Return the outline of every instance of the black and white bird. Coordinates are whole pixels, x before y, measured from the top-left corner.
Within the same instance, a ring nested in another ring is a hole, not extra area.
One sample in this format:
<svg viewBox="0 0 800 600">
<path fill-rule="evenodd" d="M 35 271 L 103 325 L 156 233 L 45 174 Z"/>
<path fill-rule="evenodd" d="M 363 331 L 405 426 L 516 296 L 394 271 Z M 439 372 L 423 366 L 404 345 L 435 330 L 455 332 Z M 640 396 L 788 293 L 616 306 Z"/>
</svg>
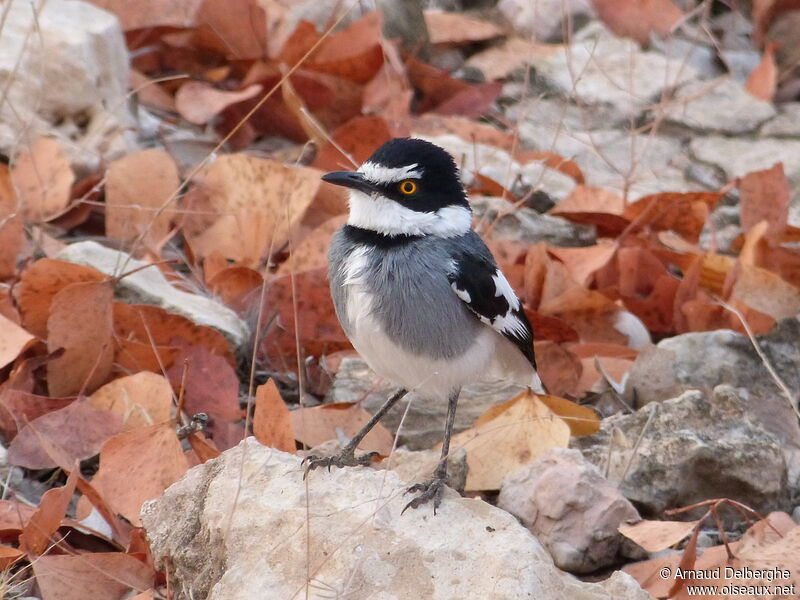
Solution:
<svg viewBox="0 0 800 600">
<path fill-rule="evenodd" d="M 472 213 L 454 159 L 443 149 L 422 139 L 396 138 L 382 145 L 356 172 L 328 172 L 322 180 L 350 188 L 348 223 L 335 233 L 329 251 L 329 272 L 331 291 L 339 321 L 356 350 L 377 374 L 400 387 L 337 457 L 309 457 L 307 471 L 319 467 L 368 465 L 373 454 L 355 457 L 355 449 L 366 434 L 399 399 L 412 389 L 422 397 L 448 399 L 448 409 L 440 461 L 430 481 L 412 486 L 408 491 L 421 493 L 404 508 L 417 507 L 431 500 L 437 508 L 447 472 L 447 458 L 459 393 L 462 385 L 482 379 L 507 379 L 543 391 L 536 369 L 531 326 L 515 293 L 484 242 L 471 228 Z"/>
</svg>

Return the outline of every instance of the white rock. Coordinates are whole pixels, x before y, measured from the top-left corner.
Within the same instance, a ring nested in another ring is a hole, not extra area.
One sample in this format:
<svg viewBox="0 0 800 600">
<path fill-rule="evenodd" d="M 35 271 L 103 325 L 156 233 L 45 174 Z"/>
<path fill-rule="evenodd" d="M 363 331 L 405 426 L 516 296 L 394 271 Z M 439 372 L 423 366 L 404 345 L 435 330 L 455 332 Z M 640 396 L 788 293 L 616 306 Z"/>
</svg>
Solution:
<svg viewBox="0 0 800 600">
<path fill-rule="evenodd" d="M 380 600 L 479 598 L 483 600 L 531 599 L 544 600 L 596 600 L 620 598 L 645 600 L 648 596 L 627 575 L 617 574 L 606 583 L 612 593 L 599 584 L 581 582 L 558 570 L 541 544 L 510 515 L 477 499 L 465 499 L 448 490 L 435 517 L 429 506 L 400 514 L 408 498 L 401 495 L 406 485 L 393 472 L 359 468 L 311 472 L 305 482 L 299 457 L 266 448 L 249 438 L 218 458 L 194 468 L 159 499 L 146 504 L 141 514 L 157 565 L 167 560 L 176 591 L 186 597 L 225 600 L 252 598 Z"/>
<path fill-rule="evenodd" d="M 0 104 L 0 152 L 13 155 L 39 136 L 56 137 L 62 144 L 78 170 L 92 170 L 103 160 L 108 160 L 134 149 L 133 133 L 128 130 L 134 123 L 126 98 L 129 68 L 128 56 L 124 36 L 115 16 L 88 3 L 75 0 L 50 0 L 41 4 L 25 0 L 11 0 L 3 6 L 2 34 L 0 38 L 0 86 L 6 94 Z"/>
<path fill-rule="evenodd" d="M 783 137 L 796 137 L 800 138 L 800 102 L 783 103 L 779 107 L 778 115 L 764 125 L 761 129 L 761 134 L 766 136 Z"/>
<path fill-rule="evenodd" d="M 544 41 L 558 40 L 562 39 L 562 26 L 564 19 L 571 18 L 573 24 L 576 19 L 589 17 L 594 14 L 590 0 L 499 0 L 497 7 L 504 16 L 510 21 L 517 32 L 537 40 Z"/>
<path fill-rule="evenodd" d="M 667 121 L 698 130 L 731 134 L 741 134 L 755 131 L 760 125 L 777 114 L 772 103 L 758 99 L 746 91 L 742 84 L 728 77 L 724 77 L 711 81 L 700 81 L 692 82 L 680 88 L 671 101 L 660 109 L 664 113 L 655 113 L 654 118 L 662 114 L 666 116 Z"/>
<path fill-rule="evenodd" d="M 498 506 L 516 516 L 548 548 L 558 568 L 578 573 L 587 573 L 616 563 L 623 538 L 617 529 L 629 521 L 639 521 L 639 516 L 633 505 L 588 462 L 577 449 L 555 448 L 532 463 L 504 479 L 497 502 Z"/>
<path fill-rule="evenodd" d="M 121 279 L 117 287 L 117 294 L 131 303 L 155 304 L 170 312 L 182 315 L 196 323 L 217 329 L 226 336 L 237 349 L 249 340 L 249 327 L 233 310 L 210 298 L 176 289 L 164 276 L 156 266 L 138 271 Z M 119 269 L 125 264 L 125 272 L 150 264 L 132 258 L 126 253 L 111 249 L 90 240 L 67 245 L 56 257 L 57 259 L 93 267 L 109 275 L 120 275 Z"/>
<path fill-rule="evenodd" d="M 609 33 L 603 32 L 592 39 L 576 42 L 549 56 L 534 59 L 537 80 L 546 88 L 588 105 L 606 104 L 614 107 L 619 114 L 628 118 L 636 118 L 648 104 L 659 99 L 661 92 L 697 78 L 697 72 L 681 60 L 671 59 L 655 52 L 642 51 L 636 43 L 630 40 L 618 38 Z"/>
<path fill-rule="evenodd" d="M 716 136 L 694 138 L 691 142 L 690 149 L 696 159 L 712 164 L 723 170 L 728 178 L 740 177 L 750 172 L 769 168 L 778 162 L 783 162 L 786 175 L 794 184 L 800 184 L 800 141 L 779 139 L 747 139 Z"/>
</svg>

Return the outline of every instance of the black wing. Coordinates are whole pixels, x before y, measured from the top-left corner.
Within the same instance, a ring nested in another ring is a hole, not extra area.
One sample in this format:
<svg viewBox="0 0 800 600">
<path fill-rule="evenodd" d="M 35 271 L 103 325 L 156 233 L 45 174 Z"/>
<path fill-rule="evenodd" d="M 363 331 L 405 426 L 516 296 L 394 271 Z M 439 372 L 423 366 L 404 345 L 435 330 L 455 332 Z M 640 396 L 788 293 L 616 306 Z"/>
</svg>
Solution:
<svg viewBox="0 0 800 600">
<path fill-rule="evenodd" d="M 533 335 L 531 326 L 519 299 L 481 241 L 482 248 L 477 248 L 473 251 L 458 250 L 452 253 L 454 268 L 448 276 L 452 288 L 458 296 L 481 321 L 490 326 L 515 344 L 536 370 L 536 365 L 533 348 Z"/>
</svg>

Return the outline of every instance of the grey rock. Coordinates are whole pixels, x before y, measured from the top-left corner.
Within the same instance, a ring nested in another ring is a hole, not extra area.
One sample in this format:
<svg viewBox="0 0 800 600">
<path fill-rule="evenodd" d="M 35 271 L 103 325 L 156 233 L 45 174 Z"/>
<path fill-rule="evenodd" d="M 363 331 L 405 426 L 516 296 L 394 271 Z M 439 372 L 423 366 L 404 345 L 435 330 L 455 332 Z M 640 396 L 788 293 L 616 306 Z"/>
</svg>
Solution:
<svg viewBox="0 0 800 600">
<path fill-rule="evenodd" d="M 119 22 L 115 16 L 86 2 L 74 0 L 54 0 L 44 3 L 12 0 L 3 6 L 2 33 L 0 37 L 0 87 L 4 90 L 0 110 L 0 152 L 11 156 L 39 136 L 53 137 L 61 142 L 74 167 L 81 171 L 92 171 L 103 161 L 108 161 L 135 148 L 134 136 L 129 130 L 134 122 L 126 99 L 129 68 L 129 61 L 124 37 Z"/>
<path fill-rule="evenodd" d="M 751 47 L 740 49 L 723 49 L 720 53 L 720 58 L 726 66 L 733 79 L 742 83 L 746 82 L 750 74 L 761 61 L 761 52 Z"/>
<path fill-rule="evenodd" d="M 447 405 L 446 401 L 423 399 L 411 392 L 388 412 L 381 422 L 391 431 L 398 433 L 398 443 L 414 450 L 427 450 L 442 441 Z M 326 397 L 326 402 L 350 402 L 361 401 L 364 408 L 371 413 L 375 413 L 396 388 L 378 378 L 361 358 L 345 358 L 341 363 L 335 379 Z M 524 389 L 520 386 L 506 382 L 482 382 L 465 386 L 461 393 L 455 423 L 455 431 L 459 432 L 472 427 L 474 421 L 490 407 L 511 399 Z M 402 418 L 409 404 L 408 414 Z"/>
<path fill-rule="evenodd" d="M 727 497 L 744 503 L 762 513 L 790 508 L 787 465 L 780 439 L 765 428 L 756 416 L 748 411 L 747 404 L 731 386 L 717 386 L 713 392 L 689 391 L 676 398 L 648 405 L 634 413 L 604 419 L 600 433 L 574 440 L 589 461 L 596 465 L 646 517 L 660 516 L 665 509 L 686 506 L 705 499 Z M 625 444 L 615 443 L 615 429 L 631 443 Z"/>
<path fill-rule="evenodd" d="M 555 246 L 575 247 L 592 245 L 596 239 L 594 226 L 576 224 L 559 217 L 539 213 L 527 207 L 516 207 L 506 199 L 494 197 L 472 197 L 470 201 L 476 218 L 487 224 L 493 224 L 491 236 L 495 239 L 508 239 L 533 244 L 543 241 Z"/>
<path fill-rule="evenodd" d="M 509 120 L 518 124 L 520 139 L 525 147 L 537 150 L 551 149 L 560 136 L 567 136 L 574 132 L 594 130 L 607 130 L 613 127 L 620 127 L 628 124 L 626 119 L 622 117 L 611 107 L 603 105 L 592 107 L 577 106 L 556 98 L 537 97 L 511 102 L 504 113 Z M 505 85 L 509 89 L 505 93 L 522 95 L 521 91 L 513 87 L 519 85 L 513 82 Z"/>
<path fill-rule="evenodd" d="M 795 522 L 799 524 L 800 524 L 800 506 L 796 506 L 792 512 L 792 517 Z"/>
<path fill-rule="evenodd" d="M 658 36 L 651 36 L 650 48 L 662 53 L 669 58 L 686 62 L 704 79 L 710 79 L 724 74 L 718 62 L 716 49 L 708 45 L 696 42 L 692 39 L 679 38 L 680 33 L 662 38 Z M 703 34 L 696 34 L 694 39 L 703 39 Z"/>
<path fill-rule="evenodd" d="M 800 102 L 781 103 L 778 107 L 778 115 L 774 118 L 763 125 L 760 132 L 763 136 L 782 137 L 795 137 L 800 138 Z"/>
<path fill-rule="evenodd" d="M 177 594 L 197 600 L 229 600 L 247 598 L 312 598 L 345 597 L 356 600 L 380 597 L 386 600 L 476 598 L 495 600 L 510 598 L 536 598 L 540 600 L 600 600 L 616 598 L 644 600 L 648 597 L 628 575 L 619 572 L 603 584 L 583 583 L 558 570 L 542 545 L 508 513 L 476 499 L 467 499 L 447 490 L 435 517 L 428 506 L 400 514 L 408 498 L 401 495 L 407 485 L 395 473 L 356 468 L 312 472 L 305 482 L 299 457 L 261 446 L 250 437 L 217 458 L 194 468 L 156 500 L 144 504 L 142 517 L 156 565 L 168 563 Z"/>
<path fill-rule="evenodd" d="M 762 124 L 777 114 L 772 103 L 758 99 L 746 91 L 742 84 L 728 77 L 724 77 L 711 81 L 695 81 L 681 87 L 667 106 L 659 109 L 664 112 L 667 121 L 694 130 L 732 134 L 741 134 L 755 131 Z"/>
<path fill-rule="evenodd" d="M 517 33 L 535 40 L 544 41 L 560 41 L 563 37 L 563 30 L 564 20 L 568 19 L 573 25 L 573 31 L 594 14 L 593 8 L 590 0 L 500 0 L 497 6 L 499 10 L 512 25 Z"/>
<path fill-rule="evenodd" d="M 630 40 L 618 38 L 609 32 L 601 31 L 591 39 L 575 42 L 568 47 L 549 56 L 535 59 L 536 79 L 544 89 L 559 93 L 579 103 L 587 105 L 605 105 L 614 108 L 621 118 L 633 119 L 640 115 L 648 104 L 658 99 L 662 92 L 697 78 L 697 72 L 682 60 L 670 59 L 659 53 L 650 51 L 642 51 L 636 43 Z"/>
<path fill-rule="evenodd" d="M 778 162 L 783 162 L 786 175 L 794 185 L 800 184 L 800 141 L 779 139 L 749 139 L 714 136 L 694 138 L 690 144 L 690 151 L 695 159 L 720 167 L 729 179 L 743 176 L 750 172 L 769 168 Z"/>
<path fill-rule="evenodd" d="M 624 538 L 618 531 L 619 526 L 641 519 L 633 505 L 588 462 L 577 449 L 555 448 L 531 464 L 518 470 L 503 481 L 496 505 L 517 517 L 547 548 L 559 568 L 576 573 L 588 573 L 613 564 L 619 560 L 618 554 Z"/>
<path fill-rule="evenodd" d="M 176 289 L 156 267 L 144 269 L 123 278 L 117 283 L 116 294 L 123 300 L 132 303 L 155 304 L 170 312 L 182 315 L 196 323 L 217 329 L 227 337 L 236 348 L 243 346 L 248 340 L 250 335 L 249 327 L 235 312 L 222 304 L 210 298 Z M 61 260 L 92 267 L 109 275 L 120 275 L 119 269 L 124 265 L 127 272 L 149 264 L 131 257 L 126 253 L 111 249 L 91 241 L 84 241 L 68 245 L 55 257 Z"/>
</svg>

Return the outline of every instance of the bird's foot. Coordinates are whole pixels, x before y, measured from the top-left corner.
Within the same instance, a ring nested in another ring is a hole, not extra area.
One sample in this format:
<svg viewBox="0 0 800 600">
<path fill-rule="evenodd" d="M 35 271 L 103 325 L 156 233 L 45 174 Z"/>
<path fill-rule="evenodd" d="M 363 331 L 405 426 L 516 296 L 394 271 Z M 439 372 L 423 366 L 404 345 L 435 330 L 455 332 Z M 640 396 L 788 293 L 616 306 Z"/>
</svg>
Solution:
<svg viewBox="0 0 800 600">
<path fill-rule="evenodd" d="M 419 496 L 410 501 L 404 508 L 401 514 L 403 514 L 407 509 L 411 508 L 415 509 L 433 500 L 433 508 L 434 516 L 441 502 L 441 498 L 446 479 L 446 473 L 438 473 L 437 471 L 432 479 L 426 482 L 416 484 L 408 488 L 405 493 L 416 493 L 421 492 Z"/>
<path fill-rule="evenodd" d="M 326 467 L 329 472 L 332 467 L 339 468 L 353 466 L 369 466 L 373 458 L 381 455 L 377 452 L 369 452 L 356 457 L 354 450 L 345 449 L 337 455 L 329 457 L 322 457 L 311 455 L 306 457 L 303 461 L 305 465 L 304 480 L 309 471 L 322 467 Z"/>
</svg>

